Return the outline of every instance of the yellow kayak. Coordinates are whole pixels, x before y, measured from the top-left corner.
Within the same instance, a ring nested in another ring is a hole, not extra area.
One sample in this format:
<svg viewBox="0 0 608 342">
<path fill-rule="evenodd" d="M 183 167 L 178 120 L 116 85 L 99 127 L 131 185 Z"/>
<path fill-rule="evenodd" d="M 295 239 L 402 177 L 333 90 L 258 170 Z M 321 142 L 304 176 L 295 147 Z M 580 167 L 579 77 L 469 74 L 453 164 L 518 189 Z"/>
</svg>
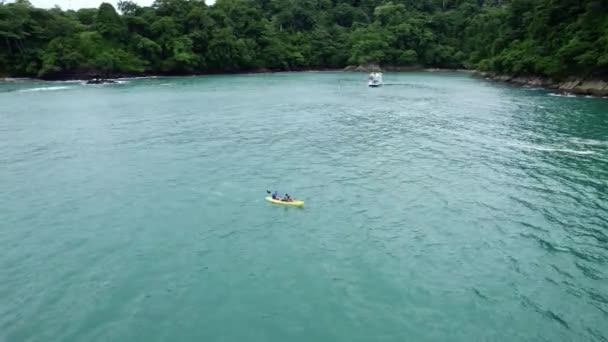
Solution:
<svg viewBox="0 0 608 342">
<path fill-rule="evenodd" d="M 298 206 L 299 207 L 304 205 L 304 201 L 298 200 L 293 200 L 289 202 L 274 199 L 270 196 L 265 197 L 265 199 L 272 203 L 286 205 L 294 206 Z"/>
</svg>

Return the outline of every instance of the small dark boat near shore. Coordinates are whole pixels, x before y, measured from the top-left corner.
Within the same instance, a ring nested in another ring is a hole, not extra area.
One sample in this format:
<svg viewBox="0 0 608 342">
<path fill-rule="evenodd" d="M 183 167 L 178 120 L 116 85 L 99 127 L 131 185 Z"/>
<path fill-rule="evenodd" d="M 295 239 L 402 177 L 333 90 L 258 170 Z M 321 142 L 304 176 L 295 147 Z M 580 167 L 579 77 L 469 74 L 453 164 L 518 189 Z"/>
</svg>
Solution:
<svg viewBox="0 0 608 342">
<path fill-rule="evenodd" d="M 91 79 L 86 82 L 86 84 L 113 84 L 117 83 L 116 81 L 109 79 L 105 79 L 97 77 Z"/>
</svg>

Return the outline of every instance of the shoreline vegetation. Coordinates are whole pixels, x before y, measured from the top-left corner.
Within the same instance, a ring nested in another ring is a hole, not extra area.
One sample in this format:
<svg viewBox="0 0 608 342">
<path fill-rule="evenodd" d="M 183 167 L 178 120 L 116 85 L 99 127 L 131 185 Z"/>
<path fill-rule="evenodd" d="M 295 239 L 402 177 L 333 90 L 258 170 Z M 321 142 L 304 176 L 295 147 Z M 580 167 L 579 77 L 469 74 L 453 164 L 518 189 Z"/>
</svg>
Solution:
<svg viewBox="0 0 608 342">
<path fill-rule="evenodd" d="M 0 0 L 0 77 L 27 77 L 45 80 L 104 79 L 152 75 L 178 76 L 261 72 L 325 70 L 366 71 L 381 65 L 384 71 L 411 71 L 439 69 L 476 71 L 479 77 L 508 83 L 544 87 L 566 92 L 604 96 L 608 94 L 608 2 L 599 0 L 225 0 L 218 0 L 208 7 L 203 0 L 155 0 L 151 6 L 140 6 L 132 1 L 119 0 L 116 7 L 104 2 L 97 8 L 71 10 L 35 8 L 28 0 L 15 0 L 8 3 Z"/>
</svg>

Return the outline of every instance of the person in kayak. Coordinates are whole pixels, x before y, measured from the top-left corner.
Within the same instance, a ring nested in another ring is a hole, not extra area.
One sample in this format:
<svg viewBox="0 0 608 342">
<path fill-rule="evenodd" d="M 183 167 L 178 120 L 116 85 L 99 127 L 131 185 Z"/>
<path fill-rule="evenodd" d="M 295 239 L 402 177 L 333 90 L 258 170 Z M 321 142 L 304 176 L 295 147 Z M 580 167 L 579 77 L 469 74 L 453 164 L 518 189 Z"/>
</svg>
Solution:
<svg viewBox="0 0 608 342">
<path fill-rule="evenodd" d="M 280 196 L 279 198 L 278 193 L 275 189 L 275 192 L 272 193 L 272 199 L 276 200 L 280 200 Z"/>
<path fill-rule="evenodd" d="M 282 201 L 287 202 L 291 202 L 294 200 L 287 194 L 285 194 L 285 196 L 282 200 Z"/>
</svg>

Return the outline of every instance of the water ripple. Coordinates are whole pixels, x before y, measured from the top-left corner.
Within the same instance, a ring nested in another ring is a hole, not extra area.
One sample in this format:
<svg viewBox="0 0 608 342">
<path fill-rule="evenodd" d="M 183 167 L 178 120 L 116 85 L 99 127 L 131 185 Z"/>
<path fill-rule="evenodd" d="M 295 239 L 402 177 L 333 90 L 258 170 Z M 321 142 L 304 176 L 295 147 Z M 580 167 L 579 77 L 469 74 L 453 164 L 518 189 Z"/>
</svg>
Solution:
<svg viewBox="0 0 608 342">
<path fill-rule="evenodd" d="M 386 74 L 387 88 L 368 89 L 361 75 L 338 73 L 278 74 L 135 79 L 113 88 L 70 85 L 70 89 L 38 90 L 49 83 L 0 83 L 0 174 L 0 247 L 4 251 L 0 260 L 0 341 L 88 340 L 306 340 L 359 341 L 411 339 L 416 340 L 607 340 L 608 296 L 606 266 L 608 262 L 608 128 L 606 100 L 547 96 L 546 92 L 490 83 L 457 73 L 420 73 Z M 268 188 L 301 197 L 307 202 L 304 210 L 268 205 L 263 198 Z"/>
</svg>

